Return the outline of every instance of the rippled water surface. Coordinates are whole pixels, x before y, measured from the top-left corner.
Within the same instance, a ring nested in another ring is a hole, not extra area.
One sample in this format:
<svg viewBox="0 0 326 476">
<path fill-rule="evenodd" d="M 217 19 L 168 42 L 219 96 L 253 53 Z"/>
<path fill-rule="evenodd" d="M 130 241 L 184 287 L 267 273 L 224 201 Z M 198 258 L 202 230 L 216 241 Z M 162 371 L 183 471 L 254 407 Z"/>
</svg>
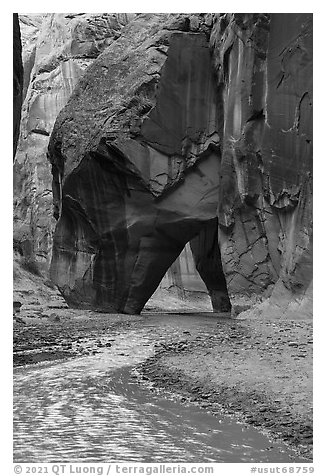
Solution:
<svg viewBox="0 0 326 476">
<path fill-rule="evenodd" d="M 172 317 L 159 318 L 153 316 L 116 335 L 112 347 L 97 355 L 18 368 L 14 371 L 14 462 L 109 462 L 113 461 L 170 462 L 290 462 L 291 451 L 281 444 L 272 443 L 264 436 L 253 428 L 248 428 L 227 416 L 216 417 L 193 405 L 167 399 L 145 387 L 132 378 L 131 368 L 152 354 L 155 343 L 168 337 L 173 338 L 185 331 L 205 332 L 210 327 L 217 324 L 210 317 L 191 317 L 179 319 L 177 325 Z"/>
</svg>

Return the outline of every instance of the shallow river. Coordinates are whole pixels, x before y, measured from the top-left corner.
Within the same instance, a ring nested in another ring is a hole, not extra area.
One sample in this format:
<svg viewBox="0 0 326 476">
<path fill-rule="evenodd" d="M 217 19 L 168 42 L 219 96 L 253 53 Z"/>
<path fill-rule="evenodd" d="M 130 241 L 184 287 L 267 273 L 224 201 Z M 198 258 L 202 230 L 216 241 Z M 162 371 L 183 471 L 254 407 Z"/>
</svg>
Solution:
<svg viewBox="0 0 326 476">
<path fill-rule="evenodd" d="M 177 320 L 170 316 L 151 316 L 122 331 L 115 331 L 111 347 L 96 355 L 16 368 L 14 372 L 14 461 L 34 463 L 45 462 L 109 462 L 114 461 L 163 462 L 292 462 L 292 452 L 282 444 L 271 443 L 266 437 L 253 428 L 249 428 L 230 417 L 223 415 L 216 417 L 193 404 L 185 404 L 163 396 L 138 382 L 132 375 L 132 367 L 143 361 L 153 353 L 155 343 L 180 337 L 185 332 L 203 334 L 212 326 L 216 326 L 216 320 L 205 314 L 199 320 L 198 315 L 184 317 Z"/>
</svg>

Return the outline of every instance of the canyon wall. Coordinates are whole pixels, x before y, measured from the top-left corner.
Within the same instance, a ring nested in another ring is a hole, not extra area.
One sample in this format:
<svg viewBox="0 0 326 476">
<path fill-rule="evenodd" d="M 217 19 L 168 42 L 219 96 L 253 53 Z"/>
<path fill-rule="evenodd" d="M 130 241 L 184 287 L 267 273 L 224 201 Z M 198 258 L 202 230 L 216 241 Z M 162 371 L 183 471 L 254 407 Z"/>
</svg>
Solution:
<svg viewBox="0 0 326 476">
<path fill-rule="evenodd" d="M 234 313 L 246 310 L 286 317 L 312 312 L 312 14 L 141 14 L 113 20 L 121 25 L 112 32 L 111 15 L 55 14 L 43 19 L 34 50 L 29 44 L 28 68 L 25 72 L 29 82 L 24 103 L 21 139 L 16 159 L 17 187 L 15 214 L 17 243 L 33 243 L 34 253 L 48 264 L 52 253 L 51 276 L 70 305 L 114 312 L 139 313 L 159 284 L 187 300 L 186 288 L 203 291 L 198 272 L 206 286 L 215 311 L 229 311 L 231 303 Z M 53 216 L 50 171 L 53 175 L 54 216 L 57 220 L 52 252 Z M 52 39 L 47 34 L 46 21 L 56 33 Z M 88 29 L 94 18 L 103 28 Z M 198 270 L 195 274 L 189 243 Z M 44 159 L 47 146 L 49 162 Z"/>
<path fill-rule="evenodd" d="M 211 35 L 212 58 L 218 86 L 223 92 L 224 125 L 221 166 L 220 194 L 218 203 L 219 237 L 223 266 L 230 295 L 237 296 L 239 302 L 245 307 L 270 297 L 256 309 L 260 311 L 283 315 L 294 316 L 299 312 L 311 315 L 312 309 L 312 58 L 312 14 L 225 14 L 218 17 Z"/>
<path fill-rule="evenodd" d="M 132 14 L 27 14 L 18 16 L 22 33 L 22 50 L 24 69 L 24 86 L 21 90 L 24 103 L 22 114 L 22 131 L 17 155 L 14 166 L 14 246 L 24 262 L 33 263 L 33 269 L 39 268 L 46 277 L 52 254 L 52 246 L 55 221 L 53 214 L 52 183 L 51 165 L 46 159 L 46 153 L 50 136 L 56 117 L 68 100 L 74 88 L 86 69 L 104 49 L 119 38 L 121 31 L 136 15 Z M 192 301 L 196 300 L 196 308 L 199 304 L 206 310 L 211 308 L 207 298 L 207 290 L 196 270 L 190 248 L 184 250 L 167 272 L 150 304 L 153 307 L 165 307 L 168 301 L 171 306 L 180 307 L 191 306 Z"/>
<path fill-rule="evenodd" d="M 18 13 L 14 13 L 13 16 L 13 156 L 15 157 L 18 142 L 20 127 L 21 113 L 21 109 L 23 97 L 23 85 L 24 81 L 22 59 L 22 50 L 20 29 L 18 17 Z"/>
<path fill-rule="evenodd" d="M 20 138 L 14 165 L 14 240 L 16 248 L 27 257 L 33 258 L 46 269 L 49 265 L 52 251 L 52 239 L 55 223 L 53 216 L 52 181 L 51 167 L 46 158 L 46 153 L 50 136 L 56 117 L 66 103 L 83 72 L 106 47 L 119 36 L 121 28 L 132 18 L 132 14 L 33 14 L 19 16 L 23 49 L 24 85 L 22 92 L 23 103 Z"/>
<path fill-rule="evenodd" d="M 231 301 L 235 313 L 255 305 L 258 312 L 276 312 L 278 316 L 302 312 L 311 313 L 312 249 L 311 135 L 312 41 L 312 14 L 233 14 L 209 15 L 143 14 L 137 16 L 124 30 L 120 38 L 106 49 L 86 72 L 56 122 L 49 146 L 49 157 L 53 167 L 55 211 L 57 222 L 51 275 L 70 304 L 138 314 L 155 290 L 166 271 L 190 240 L 197 268 L 209 291 L 214 310 L 229 310 Z"/>
</svg>

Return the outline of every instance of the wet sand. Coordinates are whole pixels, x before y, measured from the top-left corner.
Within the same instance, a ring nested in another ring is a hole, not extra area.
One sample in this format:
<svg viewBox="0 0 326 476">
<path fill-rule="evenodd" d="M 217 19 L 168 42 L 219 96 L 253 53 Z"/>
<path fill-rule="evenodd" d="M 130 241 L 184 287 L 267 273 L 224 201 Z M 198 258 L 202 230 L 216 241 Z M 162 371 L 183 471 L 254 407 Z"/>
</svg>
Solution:
<svg viewBox="0 0 326 476">
<path fill-rule="evenodd" d="M 151 383 L 153 387 L 178 396 L 185 404 L 191 402 L 213 414 L 222 410 L 226 414 L 235 415 L 239 421 L 257 428 L 275 439 L 279 438 L 295 450 L 300 458 L 312 460 L 312 321 L 260 321 L 256 319 L 232 319 L 208 313 L 193 314 L 162 314 L 145 312 L 140 316 L 113 315 L 67 309 L 57 309 L 49 318 L 36 318 L 24 317 L 25 324 L 14 323 L 14 364 L 18 366 L 60 359 L 70 359 L 80 356 L 90 356 L 107 352 L 120 336 L 122 343 L 124 333 L 135 328 L 139 332 L 156 334 L 153 352 L 148 355 L 147 360 L 136 365 L 138 378 Z"/>
<path fill-rule="evenodd" d="M 164 345 L 157 349 L 156 355 L 142 365 L 140 372 L 153 381 L 156 386 L 177 392 L 187 400 L 196 402 L 202 407 L 214 412 L 215 404 L 221 405 L 226 413 L 238 415 L 239 419 L 265 431 L 273 437 L 281 439 L 297 449 L 299 454 L 312 460 L 313 427 L 312 362 L 312 321 L 298 320 L 293 321 L 245 319 L 221 319 L 217 317 L 215 331 L 176 343 L 172 342 Z"/>
</svg>

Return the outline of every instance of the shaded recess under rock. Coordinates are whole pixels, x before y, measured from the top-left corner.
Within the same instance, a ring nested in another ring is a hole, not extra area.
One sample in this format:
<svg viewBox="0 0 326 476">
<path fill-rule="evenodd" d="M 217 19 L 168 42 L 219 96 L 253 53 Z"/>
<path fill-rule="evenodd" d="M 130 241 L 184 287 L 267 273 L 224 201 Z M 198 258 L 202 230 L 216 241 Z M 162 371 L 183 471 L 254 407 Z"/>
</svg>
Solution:
<svg viewBox="0 0 326 476">
<path fill-rule="evenodd" d="M 236 313 L 255 304 L 257 312 L 273 312 L 277 315 L 311 314 L 312 276 L 312 14 L 136 14 L 121 30 L 119 34 L 87 68 L 56 120 L 47 151 L 52 165 L 55 216 L 58 220 L 54 237 L 51 276 L 70 305 L 114 312 L 139 313 L 186 244 L 190 242 L 197 268 L 208 289 L 215 310 L 228 310 L 231 303 Z"/>
</svg>

